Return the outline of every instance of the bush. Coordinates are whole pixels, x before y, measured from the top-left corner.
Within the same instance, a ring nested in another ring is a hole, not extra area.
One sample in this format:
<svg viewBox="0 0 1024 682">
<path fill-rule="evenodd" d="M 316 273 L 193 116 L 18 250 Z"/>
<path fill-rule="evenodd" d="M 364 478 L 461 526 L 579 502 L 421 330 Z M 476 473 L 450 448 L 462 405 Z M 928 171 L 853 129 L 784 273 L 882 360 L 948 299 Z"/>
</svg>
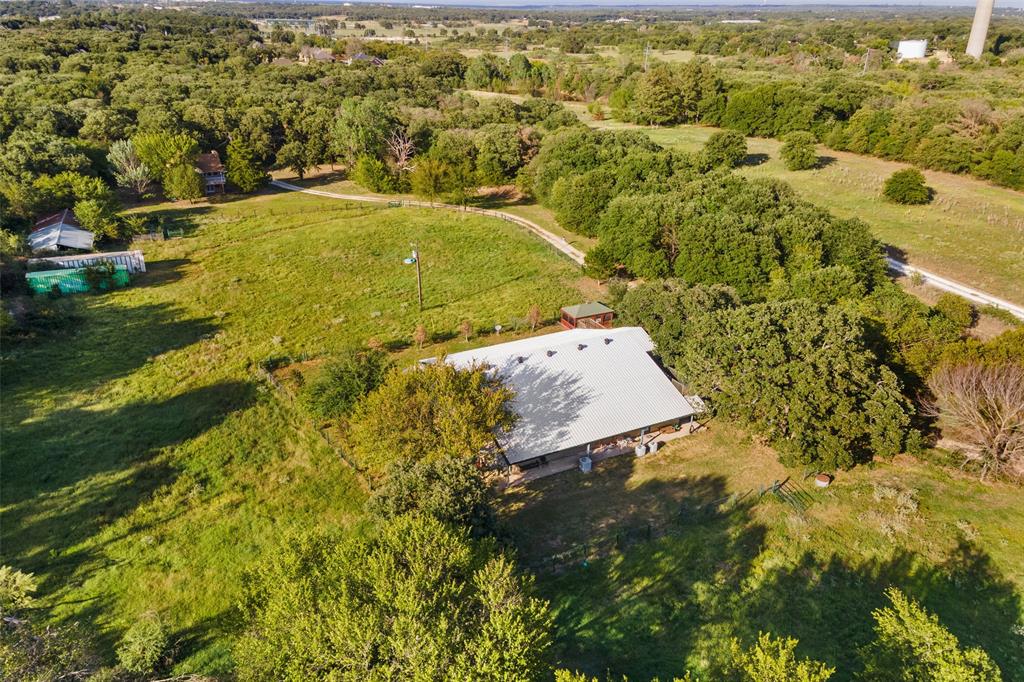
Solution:
<svg viewBox="0 0 1024 682">
<path fill-rule="evenodd" d="M 961 297 L 951 293 L 945 293 L 940 296 L 934 307 L 938 313 L 954 323 L 959 329 L 965 329 L 973 325 L 977 316 L 977 312 L 972 304 Z"/>
<path fill-rule="evenodd" d="M 114 263 L 110 261 L 104 260 L 83 268 L 83 275 L 90 288 L 91 291 L 96 292 L 108 290 L 114 287 L 113 277 L 116 271 Z"/>
<path fill-rule="evenodd" d="M 886 198 L 896 203 L 907 205 L 916 205 L 927 204 L 932 200 L 933 192 L 925 183 L 925 178 L 919 170 L 912 168 L 908 168 L 894 173 L 884 184 L 883 193 Z"/>
<path fill-rule="evenodd" d="M 745 137 L 737 131 L 722 131 L 712 135 L 704 146 L 702 153 L 702 160 L 707 168 L 726 167 L 734 167 L 740 165 L 747 155 L 747 149 Z"/>
<path fill-rule="evenodd" d="M 370 191 L 381 193 L 390 193 L 395 191 L 395 180 L 385 163 L 376 158 L 368 156 L 362 156 L 356 162 L 351 173 L 351 177 L 354 181 Z"/>
<path fill-rule="evenodd" d="M 129 672 L 140 674 L 147 674 L 153 672 L 157 667 L 166 651 L 168 643 L 168 638 L 166 630 L 159 617 L 154 613 L 148 613 L 132 625 L 126 632 L 117 648 L 117 657 L 122 666 Z"/>
<path fill-rule="evenodd" d="M 437 460 L 413 462 L 401 460 L 393 464 L 383 484 L 372 493 L 367 505 L 367 512 L 380 519 L 390 519 L 405 514 L 428 515 L 446 524 L 469 528 L 474 536 L 479 537 L 492 532 L 495 521 L 489 498 L 489 489 L 480 470 L 473 462 L 457 456 L 448 456 Z"/>
<path fill-rule="evenodd" d="M 780 155 L 786 166 L 791 171 L 811 169 L 817 165 L 818 161 L 816 149 L 816 140 L 813 134 L 805 131 L 796 131 L 785 135 L 784 143 L 780 151 Z"/>
<path fill-rule="evenodd" d="M 347 414 L 359 399 L 380 385 L 392 365 L 386 353 L 380 350 L 366 349 L 351 349 L 344 352 L 341 356 L 324 367 L 315 380 L 305 385 L 300 394 L 300 401 L 313 415 L 325 419 L 333 419 Z"/>
</svg>

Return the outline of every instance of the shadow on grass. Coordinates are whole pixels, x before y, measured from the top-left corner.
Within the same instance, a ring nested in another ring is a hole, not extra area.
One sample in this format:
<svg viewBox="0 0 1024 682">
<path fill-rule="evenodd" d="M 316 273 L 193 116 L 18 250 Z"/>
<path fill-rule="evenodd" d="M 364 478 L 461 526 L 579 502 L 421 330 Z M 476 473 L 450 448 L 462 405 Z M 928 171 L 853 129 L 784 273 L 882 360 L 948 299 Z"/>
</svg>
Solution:
<svg viewBox="0 0 1024 682">
<path fill-rule="evenodd" d="M 249 405 L 255 400 L 255 388 L 247 382 L 222 382 L 184 393 L 165 400 L 140 402 L 105 411 L 77 408 L 55 411 L 43 419 L 10 429 L 4 439 L 3 501 L 6 507 L 3 528 L 4 555 L 14 560 L 24 570 L 47 572 L 47 579 L 40 589 L 43 594 L 53 591 L 72 572 L 92 557 L 96 545 L 81 550 L 81 544 L 134 509 L 158 488 L 172 483 L 177 473 L 166 458 L 154 459 L 159 450 L 191 440 L 223 421 L 228 415 Z M 140 535 L 144 528 L 131 528 L 129 532 Z M 164 518 L 152 520 L 151 524 L 166 522 Z"/>
<path fill-rule="evenodd" d="M 201 205 L 190 205 L 151 211 L 146 214 L 148 218 L 157 220 L 162 229 L 171 231 L 182 230 L 185 236 L 193 234 L 198 226 L 198 218 L 213 212 L 214 206 L 207 204 Z"/>
<path fill-rule="evenodd" d="M 187 318 L 175 305 L 151 304 L 128 307 L 110 303 L 102 297 L 81 297 L 75 301 L 77 321 L 59 336 L 24 342 L 5 358 L 3 380 L 5 423 L 19 422 L 28 417 L 33 408 L 19 399 L 34 402 L 97 386 L 123 376 L 137 369 L 153 357 L 194 344 L 218 328 L 207 318 Z M 173 276 L 157 272 L 157 277 Z"/>
<path fill-rule="evenodd" d="M 611 680 L 627 673 L 631 679 L 671 678 L 684 672 L 688 655 L 697 647 L 701 624 L 721 608 L 716 595 L 736 592 L 748 574 L 764 538 L 765 528 L 749 521 L 743 508 L 726 511 L 718 507 L 728 495 L 725 478 L 713 475 L 673 481 L 650 480 L 634 487 L 627 484 L 636 459 L 624 456 L 600 464 L 601 470 L 586 476 L 573 472 L 538 481 L 517 500 L 517 509 L 507 517 L 517 544 L 524 549 L 524 561 L 580 541 L 589 542 L 601 536 L 627 537 L 636 527 L 663 526 L 669 533 L 663 537 L 629 546 L 605 558 L 587 562 L 577 561 L 556 575 L 539 575 L 538 589 L 550 601 L 556 622 L 555 657 L 559 665 Z M 524 537 L 523 528 L 534 529 L 533 537 Z"/>
<path fill-rule="evenodd" d="M 685 510 L 672 532 L 650 541 L 634 543 L 601 559 L 574 562 L 557 572 L 538 571 L 538 592 L 550 601 L 555 620 L 554 664 L 612 680 L 624 675 L 636 680 L 681 678 L 688 666 L 701 666 L 704 679 L 718 679 L 731 637 L 748 647 L 762 630 L 799 639 L 797 653 L 836 666 L 835 680 L 853 680 L 862 668 L 857 649 L 874 639 L 872 610 L 886 605 L 884 590 L 893 585 L 919 601 L 967 646 L 979 646 L 988 652 L 1008 680 L 1024 680 L 1024 658 L 1018 633 L 1022 603 L 1013 583 L 1000 575 L 987 553 L 966 541 L 937 561 L 897 547 L 884 558 L 861 559 L 852 548 L 846 556 L 811 550 L 788 553 L 786 525 L 769 527 L 753 517 L 753 509 L 741 503 L 722 507 L 718 501 L 727 493 L 724 480 L 715 475 L 629 485 L 635 460 L 624 457 L 601 463 L 592 475 L 570 472 L 533 482 L 511 495 L 504 518 L 524 564 L 535 567 L 537 557 L 561 551 L 575 543 L 593 544 L 603 535 L 661 519 L 679 509 Z M 807 527 L 802 534 L 829 533 L 826 527 Z"/>
<path fill-rule="evenodd" d="M 754 153 L 746 155 L 741 162 L 741 166 L 758 166 L 763 164 L 770 160 L 769 155 L 764 153 Z"/>
<path fill-rule="evenodd" d="M 790 635 L 800 640 L 799 652 L 837 667 L 836 680 L 852 679 L 861 666 L 856 651 L 874 639 L 872 611 L 888 605 L 883 591 L 893 585 L 921 602 L 966 646 L 981 646 L 1001 668 L 1006 680 L 1020 680 L 1024 674 L 1024 658 L 1015 629 L 1019 621 L 1022 604 L 1013 584 L 998 574 L 989 556 L 981 549 L 964 540 L 944 560 L 935 564 L 912 552 L 898 550 L 886 559 L 872 559 L 856 564 L 835 555 L 823 560 L 807 551 L 795 563 L 772 574 L 750 598 L 737 605 L 737 620 L 746 625 L 748 639 L 755 637 L 759 629 Z"/>
<path fill-rule="evenodd" d="M 147 271 L 136 276 L 131 286 L 160 286 L 178 281 L 183 277 L 183 269 L 192 262 L 188 259 L 169 259 L 147 263 Z"/>
</svg>

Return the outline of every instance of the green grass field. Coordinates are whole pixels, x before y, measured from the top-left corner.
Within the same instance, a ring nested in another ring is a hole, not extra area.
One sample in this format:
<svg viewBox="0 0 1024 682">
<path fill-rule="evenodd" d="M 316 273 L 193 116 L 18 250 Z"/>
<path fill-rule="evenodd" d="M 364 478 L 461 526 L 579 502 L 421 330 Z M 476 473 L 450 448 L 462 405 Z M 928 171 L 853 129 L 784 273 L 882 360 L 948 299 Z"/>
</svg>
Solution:
<svg viewBox="0 0 1024 682">
<path fill-rule="evenodd" d="M 144 246 L 149 270 L 124 291 L 75 298 L 81 320 L 71 330 L 34 343 L 4 346 L 2 433 L 3 442 L 2 517 L 3 562 L 38 575 L 43 602 L 57 617 L 87 622 L 108 648 L 141 613 L 156 609 L 168 622 L 181 657 L 180 672 L 228 670 L 231 636 L 238 628 L 231 611 L 245 566 L 271 551 L 291 529 L 357 523 L 364 494 L 358 481 L 304 416 L 257 374 L 260 363 L 272 357 L 321 357 L 374 336 L 407 356 L 438 353 L 439 345 L 403 351 L 419 321 L 439 340 L 450 338 L 465 317 L 484 331 L 499 322 L 511 331 L 533 303 L 554 318 L 559 305 L 582 300 L 579 269 L 529 234 L 501 221 L 434 211 L 380 208 L 296 194 L 271 193 L 212 205 L 160 205 L 146 209 L 185 229 L 186 237 Z M 417 313 L 414 270 L 402 263 L 412 241 L 421 249 L 427 310 Z"/>
<path fill-rule="evenodd" d="M 859 218 L 867 223 L 879 239 L 903 251 L 913 264 L 1019 304 L 1024 303 L 1024 194 L 965 176 L 924 170 L 929 185 L 936 190 L 936 200 L 928 206 L 901 206 L 882 200 L 881 189 L 886 177 L 907 165 L 876 158 L 819 148 L 820 156 L 827 162 L 821 168 L 808 171 L 788 171 L 778 156 L 781 143 L 771 139 L 747 138 L 751 164 L 739 169 L 747 177 L 772 177 L 787 181 L 805 198 L 844 218 Z M 656 142 L 666 147 L 697 152 L 717 129 L 699 126 L 643 127 L 612 121 L 593 121 L 582 103 L 568 104 L 588 125 L 606 129 L 643 129 Z"/>
<path fill-rule="evenodd" d="M 158 610 L 173 629 L 179 672 L 226 672 L 231 668 L 230 646 L 240 626 L 232 610 L 243 571 L 296 529 L 332 525 L 359 529 L 364 491 L 358 478 L 284 393 L 262 380 L 258 367 L 270 358 L 318 359 L 374 336 L 407 360 L 466 345 L 452 337 L 461 319 L 472 319 L 480 335 L 470 345 L 498 340 L 481 336 L 497 322 L 512 330 L 534 302 L 552 317 L 559 305 L 596 296 L 575 266 L 514 224 L 451 212 L 378 207 L 304 195 L 272 193 L 210 205 L 145 207 L 186 232 L 184 238 L 144 245 L 150 270 L 125 291 L 74 298 L 81 318 L 72 331 L 31 343 L 3 347 L 3 562 L 38 574 L 43 602 L 56 616 L 94 625 L 108 654 L 121 631 L 146 611 Z M 1024 527 L 1019 488 L 988 484 L 909 458 L 846 473 L 826 492 L 809 491 L 816 499 L 804 519 L 778 502 L 728 504 L 721 501 L 787 475 L 771 451 L 725 423 L 713 422 L 711 431 L 678 441 L 654 457 L 605 461 L 586 479 L 573 471 L 510 490 L 500 498 L 501 514 L 556 616 L 556 658 L 560 665 L 645 679 L 705 669 L 732 635 L 749 639 L 760 627 L 801 639 L 800 652 L 843 667 L 839 680 L 850 679 L 855 647 L 870 638 L 870 612 L 890 583 L 925 601 L 963 641 L 986 647 L 1009 680 L 1024 680 L 1021 594 L 1024 590 Z M 547 558 L 619 533 L 628 540 L 624 550 L 589 562 L 562 561 L 556 569 Z M 422 252 L 427 310 L 417 313 L 413 270 L 402 263 L 414 241 Z M 436 338 L 424 349 L 408 348 L 413 327 L 421 321 Z M 648 541 L 643 532 L 648 523 L 672 532 Z M 894 499 L 907 492 L 918 502 L 911 511 Z"/>
<path fill-rule="evenodd" d="M 825 491 L 800 483 L 812 502 L 804 516 L 771 496 L 758 501 L 757 488 L 790 475 L 800 481 L 803 472 L 781 468 L 772 452 L 729 425 L 713 421 L 710 431 L 681 439 L 642 461 L 626 456 L 604 462 L 589 476 L 571 471 L 509 490 L 502 498 L 503 514 L 528 565 L 539 567 L 538 586 L 556 614 L 558 664 L 615 680 L 627 672 L 633 680 L 671 679 L 689 669 L 703 672 L 723 651 L 732 636 L 749 643 L 761 629 L 799 638 L 798 652 L 838 667 L 835 680 L 850 680 L 857 667 L 856 648 L 872 638 L 871 610 L 884 604 L 883 590 L 893 584 L 923 602 L 964 642 L 984 647 L 1001 667 L 1006 680 L 1024 680 L 1024 642 L 1021 594 L 1024 583 L 1024 532 L 1019 487 L 985 484 L 907 457 L 841 474 Z M 580 558 L 550 567 L 541 559 L 573 549 L 595 552 L 604 539 L 626 543 L 624 548 L 583 564 Z M 655 540 L 645 540 L 648 523 L 655 527 Z M 671 532 L 656 538 L 659 525 Z"/>
</svg>

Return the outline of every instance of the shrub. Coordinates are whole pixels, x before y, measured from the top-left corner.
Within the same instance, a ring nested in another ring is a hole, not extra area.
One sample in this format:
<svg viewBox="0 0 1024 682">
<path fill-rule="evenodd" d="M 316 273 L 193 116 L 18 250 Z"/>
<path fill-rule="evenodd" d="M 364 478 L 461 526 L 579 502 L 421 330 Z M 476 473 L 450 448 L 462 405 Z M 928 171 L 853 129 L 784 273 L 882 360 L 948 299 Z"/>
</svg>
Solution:
<svg viewBox="0 0 1024 682">
<path fill-rule="evenodd" d="M 985 305 L 979 312 L 999 320 L 1013 327 L 1021 326 L 1024 322 L 1008 310 L 992 305 Z"/>
<path fill-rule="evenodd" d="M 994 682 L 1001 679 L 999 668 L 981 648 L 963 648 L 957 638 L 939 622 L 938 618 L 924 609 L 921 605 L 895 588 L 890 588 L 885 592 L 892 606 L 874 610 L 876 640 L 862 650 L 865 668 L 860 678 L 866 681 L 907 682 L 925 682 L 945 680 L 957 680 L 965 682 Z"/>
<path fill-rule="evenodd" d="M 146 614 L 132 625 L 126 632 L 117 648 L 117 657 L 123 668 L 131 673 L 146 674 L 153 672 L 157 667 L 166 651 L 168 643 L 168 638 L 166 630 L 159 617 L 151 612 Z"/>
<path fill-rule="evenodd" d="M 702 153 L 702 160 L 707 168 L 725 167 L 734 167 L 742 163 L 747 154 L 747 149 L 745 137 L 737 131 L 722 131 L 712 135 L 704 146 Z"/>
<path fill-rule="evenodd" d="M 299 401 L 315 416 L 326 419 L 333 419 L 347 414 L 359 399 L 377 387 L 383 380 L 392 365 L 385 351 L 371 349 L 350 349 L 325 366 L 317 377 L 302 388 Z"/>
<path fill-rule="evenodd" d="M 22 572 L 9 566 L 0 566 L 0 615 L 8 616 L 31 605 L 33 601 L 32 592 L 36 591 L 36 583 L 32 574 Z"/>
<path fill-rule="evenodd" d="M 969 302 L 961 297 L 951 293 L 945 293 L 940 296 L 934 307 L 938 313 L 951 321 L 961 329 L 965 329 L 973 325 L 976 318 L 977 312 L 973 305 Z"/>
<path fill-rule="evenodd" d="M 786 135 L 780 151 L 780 155 L 787 168 L 792 171 L 814 168 L 818 162 L 815 137 L 811 133 L 804 131 L 796 131 Z"/>
<path fill-rule="evenodd" d="M 390 519 L 405 514 L 429 515 L 446 524 L 467 527 L 478 537 L 491 532 L 494 526 L 494 514 L 489 502 L 489 488 L 475 463 L 462 457 L 447 456 L 437 460 L 413 462 L 406 460 L 399 460 L 393 464 L 383 484 L 372 493 L 367 505 L 368 513 L 380 519 Z"/>
<path fill-rule="evenodd" d="M 115 266 L 113 262 L 104 260 L 83 268 L 83 275 L 90 288 L 91 291 L 96 292 L 107 290 L 113 288 L 113 278 L 116 271 Z"/>
<path fill-rule="evenodd" d="M 925 183 L 925 178 L 919 170 L 912 168 L 908 168 L 894 173 L 884 184 L 883 193 L 886 198 L 896 203 L 907 205 L 916 205 L 927 204 L 932 200 L 933 192 Z"/>
<path fill-rule="evenodd" d="M 381 193 L 389 193 L 395 191 L 395 180 L 385 163 L 376 158 L 368 156 L 361 156 L 356 162 L 352 170 L 351 176 L 353 180 L 370 191 Z"/>
</svg>

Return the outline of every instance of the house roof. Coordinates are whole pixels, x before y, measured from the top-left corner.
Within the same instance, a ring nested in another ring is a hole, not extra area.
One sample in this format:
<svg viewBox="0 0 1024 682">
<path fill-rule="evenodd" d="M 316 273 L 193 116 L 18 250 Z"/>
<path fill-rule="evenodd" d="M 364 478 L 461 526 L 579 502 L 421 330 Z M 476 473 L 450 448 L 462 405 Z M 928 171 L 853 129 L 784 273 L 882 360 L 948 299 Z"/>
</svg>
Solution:
<svg viewBox="0 0 1024 682">
<path fill-rule="evenodd" d="M 60 212 L 40 219 L 36 223 L 35 228 L 28 238 L 28 245 L 34 252 L 53 250 L 60 246 L 79 249 L 91 249 L 94 241 L 94 234 L 81 228 L 73 212 L 68 208 Z"/>
<path fill-rule="evenodd" d="M 200 172 L 207 173 L 223 172 L 224 167 L 220 160 L 218 152 L 214 150 L 208 153 L 199 154 L 196 159 L 195 163 Z"/>
<path fill-rule="evenodd" d="M 509 462 L 513 464 L 610 438 L 650 426 L 682 419 L 699 411 L 676 388 L 650 354 L 655 346 L 646 332 L 637 326 L 610 330 L 575 329 L 447 355 L 445 361 L 457 367 L 488 366 L 516 393 L 511 408 L 520 416 L 517 425 L 508 433 L 499 435 L 498 440 Z"/>
<path fill-rule="evenodd" d="M 566 313 L 575 319 L 589 317 L 614 312 L 612 309 L 599 302 L 589 302 L 581 304 L 562 307 L 562 312 Z"/>
<path fill-rule="evenodd" d="M 303 46 L 300 50 L 300 56 L 320 61 L 333 61 L 335 57 L 331 49 L 307 46 Z"/>
</svg>

